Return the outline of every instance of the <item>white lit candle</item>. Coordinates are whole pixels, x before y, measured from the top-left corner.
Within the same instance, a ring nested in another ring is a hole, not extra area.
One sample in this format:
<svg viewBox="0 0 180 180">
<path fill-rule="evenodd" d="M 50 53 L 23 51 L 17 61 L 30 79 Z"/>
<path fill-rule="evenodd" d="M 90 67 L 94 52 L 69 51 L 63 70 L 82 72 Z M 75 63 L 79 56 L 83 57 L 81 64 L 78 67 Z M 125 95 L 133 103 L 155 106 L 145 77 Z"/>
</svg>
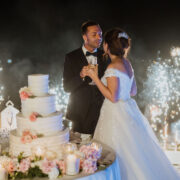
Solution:
<svg viewBox="0 0 180 180">
<path fill-rule="evenodd" d="M 0 166 L 0 180 L 8 180 L 8 175 L 5 169 L 2 165 L 1 163 Z"/>
<path fill-rule="evenodd" d="M 71 153 L 69 154 L 67 154 L 65 162 L 66 162 L 66 174 L 69 175 L 75 175 L 79 173 L 80 159 L 81 158 L 78 158 L 75 154 Z"/>
</svg>

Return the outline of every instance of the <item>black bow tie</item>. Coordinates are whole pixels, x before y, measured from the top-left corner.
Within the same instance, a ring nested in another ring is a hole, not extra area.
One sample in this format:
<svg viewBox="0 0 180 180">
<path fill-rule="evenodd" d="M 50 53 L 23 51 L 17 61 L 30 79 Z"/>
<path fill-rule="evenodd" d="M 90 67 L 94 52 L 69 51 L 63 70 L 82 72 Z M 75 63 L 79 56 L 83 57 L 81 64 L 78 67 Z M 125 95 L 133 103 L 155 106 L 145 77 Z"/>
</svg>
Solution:
<svg viewBox="0 0 180 180">
<path fill-rule="evenodd" d="M 92 53 L 87 51 L 86 54 L 86 56 L 90 56 L 91 55 L 97 57 L 97 52 Z"/>
</svg>

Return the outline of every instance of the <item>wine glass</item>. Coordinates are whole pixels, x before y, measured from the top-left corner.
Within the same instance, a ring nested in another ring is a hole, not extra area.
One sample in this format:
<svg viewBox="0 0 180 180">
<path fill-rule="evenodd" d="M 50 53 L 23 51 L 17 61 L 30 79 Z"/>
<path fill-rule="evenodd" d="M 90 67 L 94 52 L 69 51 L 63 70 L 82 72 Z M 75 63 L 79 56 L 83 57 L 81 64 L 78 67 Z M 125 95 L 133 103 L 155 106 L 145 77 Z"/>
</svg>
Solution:
<svg viewBox="0 0 180 180">
<path fill-rule="evenodd" d="M 95 57 L 89 59 L 89 67 L 93 69 L 95 69 L 97 64 L 97 58 L 93 58 Z M 91 85 L 95 85 L 95 83 L 96 82 L 92 81 L 88 84 Z"/>
</svg>

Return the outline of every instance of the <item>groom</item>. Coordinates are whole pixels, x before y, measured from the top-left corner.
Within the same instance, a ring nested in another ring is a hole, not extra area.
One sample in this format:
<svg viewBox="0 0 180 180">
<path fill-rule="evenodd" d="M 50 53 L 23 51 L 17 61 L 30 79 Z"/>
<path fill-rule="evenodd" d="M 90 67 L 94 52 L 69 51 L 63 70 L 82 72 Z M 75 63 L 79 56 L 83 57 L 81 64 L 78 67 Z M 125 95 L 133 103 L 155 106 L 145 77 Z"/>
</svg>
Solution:
<svg viewBox="0 0 180 180">
<path fill-rule="evenodd" d="M 86 77 L 86 69 L 91 60 L 98 64 L 98 76 L 101 78 L 103 75 L 108 63 L 103 57 L 103 52 L 97 48 L 101 47 L 100 46 L 102 41 L 102 31 L 98 23 L 92 21 L 88 21 L 83 23 L 81 27 L 81 31 L 84 43 L 81 47 L 65 55 L 65 59 L 63 77 L 64 90 L 70 93 L 70 96 L 67 111 L 66 118 L 72 120 L 73 124 L 73 131 L 76 131 L 80 133 L 87 134 L 93 134 L 99 117 L 101 107 L 104 99 L 102 95 L 99 91 L 97 87 L 91 83 L 91 79 L 88 77 Z"/>
</svg>

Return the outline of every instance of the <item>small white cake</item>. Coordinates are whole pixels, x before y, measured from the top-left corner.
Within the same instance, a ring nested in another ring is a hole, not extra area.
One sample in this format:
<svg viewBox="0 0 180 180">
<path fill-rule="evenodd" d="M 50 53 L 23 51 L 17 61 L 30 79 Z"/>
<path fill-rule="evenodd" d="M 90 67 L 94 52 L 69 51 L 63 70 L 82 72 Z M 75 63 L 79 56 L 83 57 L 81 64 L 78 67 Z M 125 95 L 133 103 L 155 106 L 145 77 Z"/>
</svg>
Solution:
<svg viewBox="0 0 180 180">
<path fill-rule="evenodd" d="M 34 74 L 32 75 L 28 75 L 28 86 L 30 90 L 33 94 L 33 95 L 38 96 L 43 96 L 48 94 L 48 87 L 49 79 L 48 81 L 49 75 L 38 74 Z"/>
<path fill-rule="evenodd" d="M 39 145 L 40 146 L 44 146 L 47 150 L 54 151 L 55 153 L 59 152 L 62 144 L 69 142 L 69 128 L 63 129 L 62 118 L 62 114 L 56 110 L 55 103 L 55 95 L 48 94 L 48 75 L 38 74 L 33 75 L 28 75 L 28 87 L 22 88 L 20 92 L 21 102 L 21 113 L 17 114 L 17 129 L 10 132 L 10 151 L 11 155 L 16 156 L 23 151 L 25 156 L 29 156 L 33 153 L 31 151 L 32 147 Z"/>
</svg>

